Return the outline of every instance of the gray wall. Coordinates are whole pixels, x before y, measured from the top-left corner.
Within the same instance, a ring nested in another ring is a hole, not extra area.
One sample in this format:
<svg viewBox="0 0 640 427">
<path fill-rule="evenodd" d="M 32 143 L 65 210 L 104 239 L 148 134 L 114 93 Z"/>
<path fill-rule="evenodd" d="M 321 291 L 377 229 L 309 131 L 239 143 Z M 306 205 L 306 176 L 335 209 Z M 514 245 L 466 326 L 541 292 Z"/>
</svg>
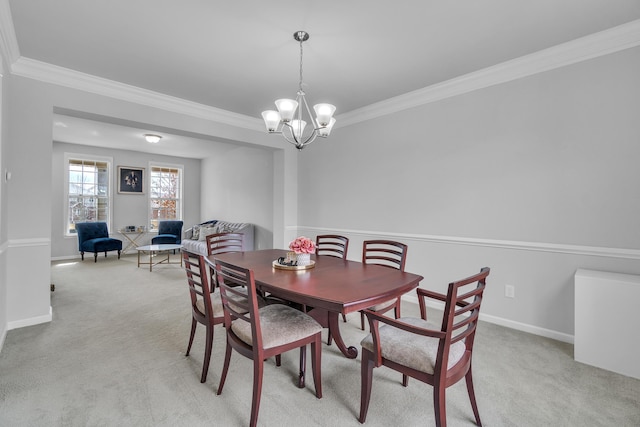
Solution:
<svg viewBox="0 0 640 427">
<path fill-rule="evenodd" d="M 185 224 L 200 223 L 201 175 L 201 160 L 157 155 L 124 150 L 117 150 L 54 142 L 52 157 L 52 215 L 51 258 L 55 259 L 73 257 L 78 257 L 77 238 L 73 236 L 65 236 L 64 232 L 66 215 L 66 206 L 64 198 L 64 187 L 66 168 L 64 156 L 67 153 L 112 157 L 112 183 L 113 205 L 111 227 L 110 232 L 113 237 L 123 240 L 123 245 L 127 243 L 123 236 L 118 235 L 117 230 L 127 225 L 148 225 L 148 191 L 143 195 L 135 195 L 117 194 L 117 166 L 129 166 L 145 168 L 147 179 L 145 185 L 148 185 L 149 163 L 162 163 L 182 166 L 184 171 L 183 182 L 183 220 Z M 147 234 L 138 242 L 142 245 L 150 242 L 152 234 Z"/>
<path fill-rule="evenodd" d="M 637 193 L 640 128 L 636 125 L 640 104 L 640 49 L 635 48 L 418 107 L 369 121 L 335 129 L 331 138 L 316 142 L 300 153 L 280 140 L 253 129 L 241 128 L 207 119 L 200 114 L 179 113 L 164 105 L 157 108 L 121 99 L 121 94 L 101 95 L 14 75 L 4 76 L 0 163 L 14 174 L 11 181 L 2 184 L 0 195 L 0 299 L 0 331 L 51 320 L 49 288 L 53 214 L 51 186 L 42 186 L 53 178 L 52 120 L 54 108 L 81 111 L 121 120 L 207 135 L 226 141 L 265 147 L 249 153 L 232 150 L 202 162 L 201 217 L 235 216 L 242 220 L 244 212 L 252 212 L 247 218 L 273 234 L 273 247 L 281 247 L 296 235 L 338 230 L 352 237 L 350 259 L 359 259 L 361 240 L 381 236 L 409 242 L 408 270 L 426 276 L 421 286 L 443 291 L 446 283 L 487 265 L 493 268 L 484 310 L 485 319 L 570 341 L 573 333 L 573 275 L 577 267 L 640 275 L 640 241 L 636 224 L 640 208 Z M 262 180 L 257 186 L 234 177 L 220 160 L 227 156 Z M 231 197 L 245 211 L 225 210 L 214 201 Z M 504 285 L 515 285 L 515 299 L 504 298 Z M 235 187 L 236 192 L 215 192 L 222 183 Z M 240 163 L 246 153 L 249 163 Z M 265 210 L 255 208 L 263 202 Z"/>
<path fill-rule="evenodd" d="M 360 259 L 362 240 L 380 235 L 409 243 L 407 270 L 424 275 L 422 286 L 444 291 L 446 283 L 476 272 L 485 265 L 492 267 L 484 308 L 485 318 L 571 341 L 573 332 L 573 275 L 577 267 L 640 274 L 639 181 L 640 129 L 638 125 L 640 106 L 640 49 L 635 48 L 436 102 L 341 129 L 329 139 L 309 147 L 309 156 L 300 157 L 299 172 L 299 231 L 310 234 L 336 230 L 351 236 L 350 259 Z M 505 284 L 515 285 L 515 299 L 504 298 Z"/>
<path fill-rule="evenodd" d="M 41 81 L 48 76 L 43 74 L 40 80 L 11 75 L 9 84 L 3 84 L 6 111 L 3 116 L 4 138 L 3 143 L 3 161 L 13 173 L 13 178 L 3 189 L 1 210 L 6 216 L 5 251 L 1 253 L 6 270 L 6 303 L 1 308 L 6 311 L 5 329 L 10 329 L 50 321 L 53 315 L 50 303 L 50 264 L 52 253 L 52 233 L 53 211 L 51 190 L 53 149 L 52 128 L 54 110 L 85 112 L 94 117 L 106 117 L 113 123 L 121 122 L 136 123 L 142 127 L 170 129 L 182 134 L 201 135 L 210 140 L 243 145 L 247 147 L 268 147 L 272 160 L 278 162 L 279 170 L 272 170 L 270 178 L 274 199 L 280 205 L 270 207 L 258 223 L 264 224 L 274 210 L 281 214 L 274 217 L 270 229 L 275 230 L 271 244 L 282 244 L 284 233 L 296 220 L 295 193 L 287 190 L 295 180 L 297 160 L 293 152 L 287 152 L 257 127 L 237 126 L 216 121 L 216 111 L 210 111 L 197 106 L 157 102 L 157 108 L 122 99 L 128 97 L 119 92 L 109 93 L 109 88 L 101 88 L 95 91 L 109 95 L 75 89 Z M 30 271 L 29 277 L 25 279 L 24 271 Z M 194 215 L 189 221 L 198 221 Z M 154 104 L 155 97 L 147 102 Z"/>
<path fill-rule="evenodd" d="M 234 222 L 246 222 L 254 224 L 254 241 L 255 249 L 262 249 L 273 248 L 274 198 L 274 150 L 252 148 L 241 146 L 229 146 L 225 149 L 217 151 L 216 155 L 203 160 L 202 167 L 202 178 L 203 186 L 201 206 L 202 206 L 202 220 L 216 219 Z"/>
</svg>

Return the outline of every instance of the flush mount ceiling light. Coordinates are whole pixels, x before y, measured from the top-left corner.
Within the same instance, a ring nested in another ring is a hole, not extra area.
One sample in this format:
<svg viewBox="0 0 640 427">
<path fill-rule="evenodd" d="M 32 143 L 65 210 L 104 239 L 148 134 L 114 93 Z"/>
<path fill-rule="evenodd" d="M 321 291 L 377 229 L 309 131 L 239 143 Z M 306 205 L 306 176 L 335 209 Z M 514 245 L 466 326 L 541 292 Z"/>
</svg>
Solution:
<svg viewBox="0 0 640 427">
<path fill-rule="evenodd" d="M 150 143 L 158 143 L 162 137 L 163 136 L 152 134 L 145 134 L 144 136 L 147 142 Z"/>
<path fill-rule="evenodd" d="M 314 119 L 306 100 L 303 88 L 303 46 L 303 42 L 309 39 L 309 34 L 304 31 L 298 31 L 293 34 L 294 39 L 300 43 L 300 57 L 299 88 L 295 99 L 279 99 L 275 101 L 278 111 L 270 110 L 261 112 L 268 132 L 282 134 L 286 140 L 300 150 L 315 140 L 317 136 L 325 138 L 329 135 L 335 122 L 333 116 L 336 106 L 324 103 L 313 105 L 317 117 Z M 313 126 L 312 131 L 304 133 L 307 122 L 302 118 L 305 112 Z"/>
</svg>

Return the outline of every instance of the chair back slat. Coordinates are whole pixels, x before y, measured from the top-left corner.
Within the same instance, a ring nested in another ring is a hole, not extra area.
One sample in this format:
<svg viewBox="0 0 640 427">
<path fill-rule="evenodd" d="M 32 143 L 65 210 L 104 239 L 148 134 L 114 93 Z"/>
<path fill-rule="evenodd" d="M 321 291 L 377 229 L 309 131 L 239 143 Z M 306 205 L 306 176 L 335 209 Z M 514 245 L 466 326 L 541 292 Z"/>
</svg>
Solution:
<svg viewBox="0 0 640 427">
<path fill-rule="evenodd" d="M 208 255 L 213 255 L 232 252 L 243 252 L 242 244 L 243 245 L 244 234 L 240 233 L 217 233 L 206 236 L 206 242 Z"/>
<path fill-rule="evenodd" d="M 461 308 L 454 311 L 454 314 L 456 317 L 464 315 L 478 307 L 480 305 L 480 301 L 475 301 L 470 304 L 466 304 Z"/>
<path fill-rule="evenodd" d="M 240 233 L 217 233 L 206 236 L 206 242 L 207 252 L 209 256 L 222 254 L 224 253 L 239 252 L 243 252 L 243 244 L 244 234 Z M 215 288 L 218 286 L 215 272 L 213 267 L 210 267 L 210 275 L 212 287 Z"/>
<path fill-rule="evenodd" d="M 183 250 L 182 253 L 184 268 L 186 272 L 191 301 L 194 310 L 198 299 L 203 300 L 205 309 L 205 316 L 213 316 L 213 311 L 211 302 L 210 291 L 211 291 L 208 280 L 207 269 L 203 255 L 196 254 Z"/>
<path fill-rule="evenodd" d="M 339 258 L 346 259 L 347 255 L 349 240 L 347 237 L 339 235 L 318 235 L 316 238 L 316 255 L 325 255 Z"/>
<path fill-rule="evenodd" d="M 438 352 L 438 369 L 445 371 L 447 366 L 449 349 L 451 344 L 465 339 L 465 345 L 468 352 L 472 351 L 475 334 L 479 318 L 479 314 L 484 290 L 486 286 L 486 278 L 490 272 L 489 268 L 485 267 L 477 274 L 449 284 L 441 330 L 445 332 L 445 337 L 441 340 Z"/>
<path fill-rule="evenodd" d="M 473 333 L 475 333 L 476 325 L 479 315 L 477 313 L 472 315 L 464 317 L 461 321 L 456 323 L 453 327 L 456 332 L 451 335 L 451 342 L 452 344 L 465 338 Z M 462 330 L 466 326 L 468 327 Z"/>
<path fill-rule="evenodd" d="M 250 323 L 252 332 L 252 340 L 254 349 L 262 348 L 262 339 L 260 326 L 258 298 L 255 283 L 254 274 L 252 270 L 244 268 L 216 259 L 215 264 L 217 281 L 221 293 L 221 297 L 224 310 L 225 321 L 225 325 L 231 325 L 231 322 L 238 320 Z"/>
<path fill-rule="evenodd" d="M 406 261 L 407 252 L 408 246 L 399 242 L 387 240 L 369 240 L 363 242 L 362 263 L 365 264 L 375 264 L 395 268 L 404 272 Z"/>
</svg>

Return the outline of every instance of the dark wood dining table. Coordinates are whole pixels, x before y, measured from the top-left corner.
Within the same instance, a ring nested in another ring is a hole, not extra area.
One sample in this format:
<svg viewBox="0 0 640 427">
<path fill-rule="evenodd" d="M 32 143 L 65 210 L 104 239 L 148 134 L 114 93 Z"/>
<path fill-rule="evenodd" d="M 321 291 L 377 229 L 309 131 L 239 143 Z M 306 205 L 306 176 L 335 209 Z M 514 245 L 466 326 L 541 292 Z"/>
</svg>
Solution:
<svg viewBox="0 0 640 427">
<path fill-rule="evenodd" d="M 328 328 L 338 348 L 347 358 L 357 358 L 358 350 L 352 346 L 347 347 L 340 333 L 339 322 L 339 315 L 358 311 L 388 300 L 396 298 L 418 287 L 422 276 L 379 265 L 370 265 L 329 256 L 310 256 L 315 263 L 314 267 L 304 270 L 283 270 L 273 266 L 273 261 L 285 256 L 287 251 L 274 249 L 220 254 L 206 257 L 207 262 L 213 266 L 215 258 L 241 267 L 253 270 L 257 289 L 265 293 L 271 294 L 284 300 L 312 307 L 308 314 L 315 318 L 324 328 Z"/>
</svg>

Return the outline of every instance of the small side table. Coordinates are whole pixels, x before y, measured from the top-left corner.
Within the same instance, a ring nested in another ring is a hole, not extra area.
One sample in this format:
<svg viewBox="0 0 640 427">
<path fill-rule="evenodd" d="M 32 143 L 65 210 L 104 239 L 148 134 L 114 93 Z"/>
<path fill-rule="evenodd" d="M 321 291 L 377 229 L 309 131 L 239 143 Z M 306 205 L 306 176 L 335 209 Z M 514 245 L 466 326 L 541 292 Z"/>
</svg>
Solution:
<svg viewBox="0 0 640 427">
<path fill-rule="evenodd" d="M 141 265 L 149 265 L 149 271 L 151 272 L 153 266 L 163 263 L 170 264 L 178 264 L 178 262 L 170 262 L 170 255 L 171 251 L 178 250 L 182 248 L 182 244 L 157 244 L 155 245 L 150 245 L 140 246 L 136 248 L 138 252 L 138 268 Z M 153 262 L 153 256 L 162 252 L 166 252 L 166 258 L 164 257 L 160 258 L 157 262 Z M 141 262 L 141 253 L 147 252 L 149 256 L 149 262 Z M 179 255 L 180 260 L 179 262 L 182 267 L 182 254 Z"/>
<path fill-rule="evenodd" d="M 131 250 L 135 249 L 139 244 L 138 240 L 142 237 L 147 233 L 144 231 L 135 231 L 131 232 L 123 230 L 119 230 L 119 232 L 126 240 L 126 245 L 121 252 L 124 254 Z"/>
</svg>

